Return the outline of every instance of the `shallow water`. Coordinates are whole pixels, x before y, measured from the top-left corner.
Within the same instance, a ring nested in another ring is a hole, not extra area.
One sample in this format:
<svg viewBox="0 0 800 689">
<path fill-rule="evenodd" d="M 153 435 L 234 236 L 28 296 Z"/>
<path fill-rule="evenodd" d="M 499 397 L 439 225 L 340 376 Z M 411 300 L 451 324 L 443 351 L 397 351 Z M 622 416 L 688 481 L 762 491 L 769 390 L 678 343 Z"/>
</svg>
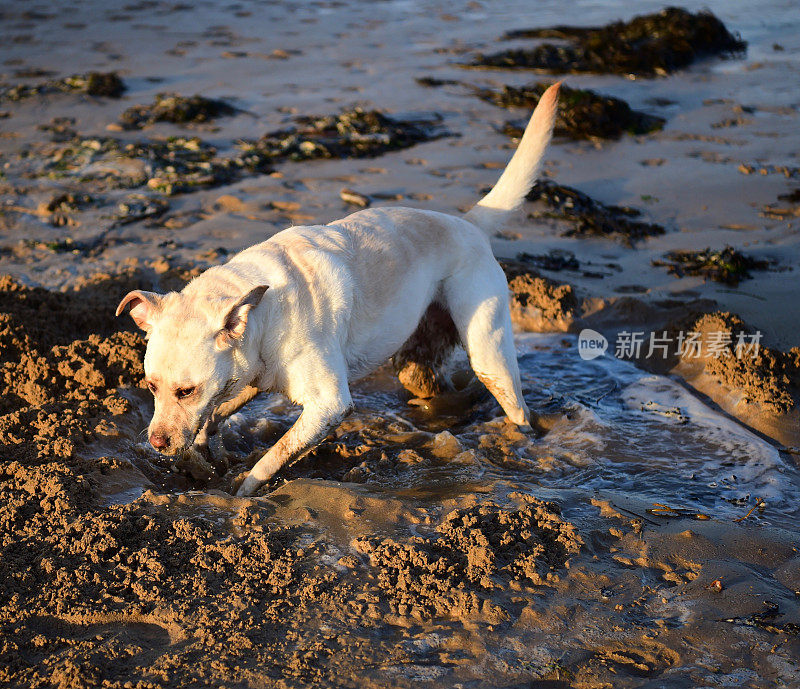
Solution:
<svg viewBox="0 0 800 689">
<path fill-rule="evenodd" d="M 424 411 L 408 403 L 407 396 L 387 371 L 352 386 L 356 410 L 333 441 L 278 475 L 273 486 L 287 479 L 308 477 L 361 482 L 384 491 L 419 491 L 418 498 L 435 498 L 434 492 L 510 484 L 528 489 L 575 490 L 600 494 L 622 507 L 629 501 L 654 505 L 650 520 L 677 516 L 656 505 L 682 511 L 682 515 L 727 520 L 743 517 L 753 506 L 760 505 L 748 519 L 789 529 L 800 524 L 800 471 L 774 447 L 724 414 L 714 410 L 674 380 L 641 371 L 630 363 L 608 356 L 587 362 L 579 358 L 575 336 L 528 334 L 517 337 L 518 355 L 525 397 L 531 409 L 557 419 L 552 429 L 541 438 L 523 436 L 503 420 L 501 410 L 487 394 L 477 401 L 457 400 L 443 410 Z M 240 455 L 266 445 L 264 429 L 288 428 L 300 409 L 272 395 L 256 399 L 226 424 L 222 431 L 227 448 Z M 410 448 L 430 447 L 436 434 L 446 429 L 457 438 L 458 447 L 440 454 L 403 465 L 376 462 L 369 474 L 346 474 L 346 464 L 365 441 L 376 450 L 384 449 L 390 454 Z M 337 454 L 329 449 L 338 441 L 352 450 Z M 473 451 L 475 458 L 453 460 L 462 451 Z"/>
</svg>

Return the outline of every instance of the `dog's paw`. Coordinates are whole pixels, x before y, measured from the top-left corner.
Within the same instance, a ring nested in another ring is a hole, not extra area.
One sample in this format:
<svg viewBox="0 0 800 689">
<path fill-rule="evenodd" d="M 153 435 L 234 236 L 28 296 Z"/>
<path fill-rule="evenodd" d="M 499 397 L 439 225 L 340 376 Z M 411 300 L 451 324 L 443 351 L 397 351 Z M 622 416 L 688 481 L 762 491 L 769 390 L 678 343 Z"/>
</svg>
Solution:
<svg viewBox="0 0 800 689">
<path fill-rule="evenodd" d="M 189 474 L 193 478 L 198 481 L 207 482 L 216 476 L 215 468 L 210 465 L 201 452 L 192 447 L 182 452 L 175 464 L 177 468 Z"/>
<path fill-rule="evenodd" d="M 206 451 L 211 462 L 217 469 L 220 474 L 224 474 L 227 470 L 229 466 L 229 462 L 228 453 L 224 445 L 220 434 L 216 433 L 208 439 Z"/>
<path fill-rule="evenodd" d="M 236 492 L 236 497 L 245 497 L 252 496 L 264 482 L 253 477 L 252 474 L 248 474 Z"/>
</svg>

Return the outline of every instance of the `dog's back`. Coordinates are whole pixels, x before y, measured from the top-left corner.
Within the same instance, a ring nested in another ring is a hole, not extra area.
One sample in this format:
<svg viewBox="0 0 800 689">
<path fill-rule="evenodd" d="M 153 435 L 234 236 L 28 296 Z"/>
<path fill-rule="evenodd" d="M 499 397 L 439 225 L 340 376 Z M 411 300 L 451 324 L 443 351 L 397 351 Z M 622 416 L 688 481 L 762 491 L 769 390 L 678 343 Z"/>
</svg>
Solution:
<svg viewBox="0 0 800 689">
<path fill-rule="evenodd" d="M 249 271 L 260 263 L 274 272 L 278 257 L 288 263 L 278 281 L 275 275 L 263 275 L 264 281 L 272 285 L 273 297 L 285 276 L 300 283 L 289 286 L 289 292 L 307 297 L 293 299 L 294 307 L 285 317 L 308 324 L 306 329 L 313 332 L 315 323 L 325 322 L 325 336 L 333 338 L 344 352 L 352 378 L 369 372 L 392 356 L 414 333 L 431 304 L 440 304 L 450 314 L 453 305 L 448 304 L 448 282 L 461 281 L 464 286 L 450 292 L 469 290 L 476 294 L 506 295 L 507 287 L 492 252 L 487 233 L 505 222 L 522 201 L 536 179 L 554 123 L 558 90 L 557 84 L 545 92 L 528 125 L 519 146 L 495 187 L 463 217 L 404 207 L 363 210 L 324 226 L 292 227 L 273 236 L 270 240 L 242 252 L 225 267 L 235 270 L 247 265 Z"/>
</svg>

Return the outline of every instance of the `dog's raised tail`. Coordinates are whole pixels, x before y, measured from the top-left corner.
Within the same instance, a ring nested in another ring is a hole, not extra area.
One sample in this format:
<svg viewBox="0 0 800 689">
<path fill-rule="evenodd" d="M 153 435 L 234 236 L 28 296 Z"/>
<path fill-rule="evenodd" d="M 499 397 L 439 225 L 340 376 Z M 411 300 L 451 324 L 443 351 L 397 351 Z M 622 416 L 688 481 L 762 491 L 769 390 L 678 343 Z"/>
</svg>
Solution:
<svg viewBox="0 0 800 689">
<path fill-rule="evenodd" d="M 516 151 L 495 186 L 465 215 L 466 219 L 487 231 L 497 229 L 503 225 L 512 211 L 518 208 L 538 178 L 542 160 L 547 146 L 551 139 L 557 111 L 557 104 L 560 81 L 547 89 L 540 99 L 526 128 Z"/>
</svg>

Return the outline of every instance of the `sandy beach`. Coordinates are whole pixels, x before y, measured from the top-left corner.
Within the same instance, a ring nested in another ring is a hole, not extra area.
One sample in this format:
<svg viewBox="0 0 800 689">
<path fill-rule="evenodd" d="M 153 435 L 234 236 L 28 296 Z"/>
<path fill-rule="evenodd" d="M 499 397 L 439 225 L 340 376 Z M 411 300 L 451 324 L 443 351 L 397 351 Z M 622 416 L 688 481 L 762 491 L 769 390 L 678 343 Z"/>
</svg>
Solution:
<svg viewBox="0 0 800 689">
<path fill-rule="evenodd" d="M 12 687 L 462 687 L 535 688 L 800 686 L 800 508 L 800 238 L 800 37 L 800 16 L 792 2 L 687 4 L 689 13 L 709 9 L 746 48 L 648 74 L 526 69 L 469 65 L 490 56 L 552 43 L 555 59 L 585 34 L 504 35 L 543 27 L 597 27 L 662 10 L 661 4 L 520 2 L 362 2 L 89 2 L 15 3 L 0 7 L 0 359 L 3 385 L 0 443 L 0 685 Z M 363 207 L 402 205 L 462 214 L 494 183 L 517 145 L 514 127 L 529 117 L 531 92 L 561 79 L 564 118 L 547 153 L 544 176 L 512 223 L 491 240 L 507 275 L 525 400 L 546 422 L 547 432 L 535 438 L 515 430 L 486 390 L 422 399 L 402 388 L 390 364 L 352 387 L 356 410 L 312 452 L 276 475 L 254 498 L 232 498 L 232 485 L 295 421 L 301 409 L 277 395 L 261 394 L 221 427 L 224 459 L 216 464 L 160 456 L 145 440 L 153 402 L 143 383 L 144 335 L 113 311 L 129 289 L 176 290 L 205 269 L 291 225 L 325 224 Z M 638 117 L 637 125 L 601 131 L 574 113 L 581 97 Z M 605 345 L 599 357 L 582 348 L 590 340 Z M 705 355 L 682 346 L 691 339 Z"/>
</svg>

